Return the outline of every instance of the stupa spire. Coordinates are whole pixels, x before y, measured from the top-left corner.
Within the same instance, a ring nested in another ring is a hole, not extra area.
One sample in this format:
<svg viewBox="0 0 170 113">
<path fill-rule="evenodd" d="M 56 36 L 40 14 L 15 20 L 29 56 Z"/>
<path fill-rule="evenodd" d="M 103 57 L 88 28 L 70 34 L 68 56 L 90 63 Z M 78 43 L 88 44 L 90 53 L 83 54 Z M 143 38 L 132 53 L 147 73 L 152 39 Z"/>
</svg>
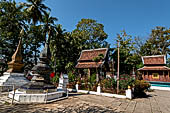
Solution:
<svg viewBox="0 0 170 113">
<path fill-rule="evenodd" d="M 21 68 L 25 65 L 22 63 L 22 53 L 21 48 L 22 50 L 22 37 L 24 33 L 24 29 L 22 29 L 20 33 L 20 38 L 19 43 L 15 52 L 12 57 L 12 62 L 11 60 L 8 64 L 8 68 L 10 68 L 6 71 L 9 72 L 21 72 Z"/>
</svg>

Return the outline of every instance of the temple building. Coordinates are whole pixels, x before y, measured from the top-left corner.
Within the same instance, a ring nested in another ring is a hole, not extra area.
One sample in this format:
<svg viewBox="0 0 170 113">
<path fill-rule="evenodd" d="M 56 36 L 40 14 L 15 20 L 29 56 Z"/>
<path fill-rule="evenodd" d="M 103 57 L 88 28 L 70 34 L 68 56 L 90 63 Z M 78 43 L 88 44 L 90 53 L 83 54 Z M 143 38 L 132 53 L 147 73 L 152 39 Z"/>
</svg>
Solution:
<svg viewBox="0 0 170 113">
<path fill-rule="evenodd" d="M 109 71 L 108 55 L 108 48 L 98 48 L 100 49 L 96 49 L 84 50 L 82 51 L 77 63 L 76 68 L 80 70 L 83 69 L 88 69 L 88 73 L 89 77 L 94 71 L 95 73 L 96 69 L 99 71 L 98 73 L 99 73 L 100 76 L 100 73 L 99 72 L 105 73 L 108 71 Z M 103 55 L 103 58 L 102 58 L 97 62 L 93 60 L 99 56 L 101 55 L 102 57 Z"/>
<path fill-rule="evenodd" d="M 142 78 L 147 81 L 157 81 L 166 82 L 170 82 L 170 67 L 169 69 L 166 65 L 166 60 L 165 55 L 156 55 L 152 56 L 144 56 L 142 57 L 142 61 L 144 65 L 144 67 L 143 67 L 139 69 L 138 69 L 142 74 Z"/>
</svg>

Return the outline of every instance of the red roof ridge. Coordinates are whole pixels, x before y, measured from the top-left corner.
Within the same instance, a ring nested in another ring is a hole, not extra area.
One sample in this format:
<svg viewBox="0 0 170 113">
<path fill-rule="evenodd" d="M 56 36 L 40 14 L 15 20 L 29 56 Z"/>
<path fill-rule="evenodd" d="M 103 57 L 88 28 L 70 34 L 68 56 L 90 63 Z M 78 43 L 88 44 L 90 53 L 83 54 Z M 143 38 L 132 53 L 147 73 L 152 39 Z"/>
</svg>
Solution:
<svg viewBox="0 0 170 113">
<path fill-rule="evenodd" d="M 107 49 L 108 51 L 108 48 L 96 48 L 98 49 L 94 49 L 82 50 L 82 52 L 85 51 L 89 51 L 100 50 Z"/>
</svg>

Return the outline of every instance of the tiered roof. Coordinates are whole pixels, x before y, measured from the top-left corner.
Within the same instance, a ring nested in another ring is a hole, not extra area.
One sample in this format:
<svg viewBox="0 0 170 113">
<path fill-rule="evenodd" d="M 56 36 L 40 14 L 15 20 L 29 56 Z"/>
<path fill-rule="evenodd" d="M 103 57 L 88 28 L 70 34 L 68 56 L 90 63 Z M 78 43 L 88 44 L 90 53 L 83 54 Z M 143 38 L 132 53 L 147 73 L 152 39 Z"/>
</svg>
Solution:
<svg viewBox="0 0 170 113">
<path fill-rule="evenodd" d="M 165 55 L 155 55 L 153 56 L 144 56 L 142 57 L 142 61 L 144 65 L 144 67 L 137 70 L 170 70 L 170 68 L 169 68 L 165 66 L 166 62 L 166 60 Z"/>
</svg>

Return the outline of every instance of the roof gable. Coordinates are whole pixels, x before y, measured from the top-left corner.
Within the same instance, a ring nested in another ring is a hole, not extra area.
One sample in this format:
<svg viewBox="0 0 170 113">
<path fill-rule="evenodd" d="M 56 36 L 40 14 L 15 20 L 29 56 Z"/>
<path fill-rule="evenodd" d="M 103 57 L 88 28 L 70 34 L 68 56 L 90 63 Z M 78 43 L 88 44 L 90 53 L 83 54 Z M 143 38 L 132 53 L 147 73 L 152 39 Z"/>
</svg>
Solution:
<svg viewBox="0 0 170 113">
<path fill-rule="evenodd" d="M 85 50 L 82 51 L 79 59 L 78 60 L 78 64 L 77 62 L 76 68 L 97 68 L 101 66 L 105 63 L 106 56 L 108 52 L 108 48 L 101 48 L 97 49 Z M 104 56 L 103 60 L 102 60 L 98 62 L 93 61 L 94 58 L 100 56 L 98 55 L 103 54 Z"/>
<path fill-rule="evenodd" d="M 166 64 L 166 62 L 165 55 L 156 55 L 152 56 L 143 56 L 142 59 L 144 65 L 159 65 Z"/>
<path fill-rule="evenodd" d="M 78 61 L 87 61 L 92 60 L 99 55 L 101 54 L 105 55 L 104 56 L 105 59 L 108 49 L 109 48 L 102 48 L 98 49 L 84 50 L 82 51 L 80 57 Z"/>
</svg>

